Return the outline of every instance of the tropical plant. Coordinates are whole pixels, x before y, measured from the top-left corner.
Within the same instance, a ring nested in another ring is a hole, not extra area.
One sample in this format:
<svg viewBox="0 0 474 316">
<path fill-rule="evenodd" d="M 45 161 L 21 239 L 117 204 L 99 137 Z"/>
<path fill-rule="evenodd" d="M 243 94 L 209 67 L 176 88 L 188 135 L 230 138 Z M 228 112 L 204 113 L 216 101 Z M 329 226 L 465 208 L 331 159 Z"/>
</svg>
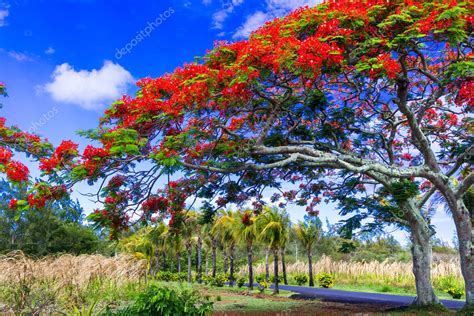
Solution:
<svg viewBox="0 0 474 316">
<path fill-rule="evenodd" d="M 259 233 L 258 239 L 264 244 L 273 252 L 274 260 L 274 293 L 279 294 L 279 285 L 278 262 L 278 256 L 283 242 L 285 241 L 287 232 L 286 220 L 283 213 L 279 209 L 273 208 L 265 207 L 263 213 L 257 217 L 256 223 Z"/>
<path fill-rule="evenodd" d="M 324 288 L 329 288 L 333 287 L 335 283 L 335 279 L 334 275 L 327 273 L 322 273 L 317 276 L 317 277 L 319 285 L 320 286 Z"/>
<path fill-rule="evenodd" d="M 314 216 L 307 216 L 304 222 L 298 222 L 294 227 L 295 232 L 298 239 L 306 251 L 308 262 L 309 286 L 312 287 L 314 286 L 313 268 L 312 264 L 313 256 L 313 248 L 315 243 L 317 242 L 321 235 L 321 230 L 322 224 L 319 218 Z"/>
<path fill-rule="evenodd" d="M 294 274 L 294 278 L 296 282 L 300 287 L 308 282 L 308 275 L 303 273 L 299 273 L 295 275 Z M 314 286 L 314 285 L 315 284 L 311 285 Z"/>
<path fill-rule="evenodd" d="M 196 315 L 194 316 L 209 315 L 213 310 L 213 303 L 207 299 L 201 297 L 199 293 L 191 288 L 180 286 L 171 286 L 167 284 L 152 283 L 147 285 L 143 292 L 139 294 L 131 305 L 117 314 L 122 315 L 161 315 L 165 316 L 184 315 Z"/>
<path fill-rule="evenodd" d="M 239 213 L 240 218 L 234 227 L 234 232 L 236 239 L 244 244 L 246 248 L 247 254 L 248 278 L 248 286 L 250 290 L 252 290 L 254 281 L 253 264 L 253 254 L 254 244 L 257 239 L 258 235 L 257 227 L 256 223 L 256 217 L 253 211 L 249 210 L 244 211 Z"/>
<path fill-rule="evenodd" d="M 230 210 L 222 210 L 216 220 L 213 227 L 213 231 L 218 237 L 220 241 L 224 248 L 224 254 L 225 258 L 228 254 L 230 271 L 229 284 L 231 286 L 233 286 L 234 280 L 234 262 L 235 248 L 237 243 L 235 231 L 235 228 L 238 224 L 240 217 L 238 212 Z M 227 273 L 226 268 L 224 272 Z"/>
</svg>

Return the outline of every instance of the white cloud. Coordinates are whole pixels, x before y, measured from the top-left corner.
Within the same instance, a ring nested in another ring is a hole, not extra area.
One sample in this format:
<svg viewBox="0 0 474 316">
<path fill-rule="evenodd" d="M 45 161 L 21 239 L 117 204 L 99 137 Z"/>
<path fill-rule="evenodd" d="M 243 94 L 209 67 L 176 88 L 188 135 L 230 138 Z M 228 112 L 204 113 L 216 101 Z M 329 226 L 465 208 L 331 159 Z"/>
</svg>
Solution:
<svg viewBox="0 0 474 316">
<path fill-rule="evenodd" d="M 30 61 L 32 59 L 29 56 L 24 53 L 13 51 L 9 51 L 8 54 L 11 57 L 15 59 L 20 62 L 26 61 Z"/>
<path fill-rule="evenodd" d="M 234 12 L 235 8 L 243 4 L 244 0 L 225 0 L 221 1 L 222 4 L 221 9 L 213 14 L 212 19 L 213 28 L 218 29 L 222 29 L 224 25 L 225 20 L 226 21 L 230 14 Z M 204 1 L 204 3 L 207 4 L 211 3 L 211 1 L 205 0 Z"/>
<path fill-rule="evenodd" d="M 0 9 L 0 27 L 6 26 L 7 25 L 6 21 L 6 17 L 9 15 L 9 11 L 8 8 L 4 9 Z"/>
<path fill-rule="evenodd" d="M 269 14 L 259 11 L 258 11 L 253 14 L 247 17 L 247 18 L 243 25 L 239 27 L 235 33 L 234 32 L 233 38 L 244 38 L 249 36 L 251 32 L 255 30 L 259 27 L 261 26 L 267 21 L 271 19 L 271 17 Z"/>
<path fill-rule="evenodd" d="M 57 66 L 52 76 L 52 81 L 44 86 L 44 90 L 48 92 L 55 101 L 68 103 L 77 105 L 88 110 L 98 110 L 127 92 L 129 85 L 133 83 L 134 79 L 130 73 L 121 66 L 110 61 L 105 61 L 103 66 L 99 69 L 75 71 L 68 63 Z"/>
<path fill-rule="evenodd" d="M 54 54 L 55 53 L 55 49 L 53 47 L 49 47 L 45 50 L 45 54 L 50 55 Z"/>
<path fill-rule="evenodd" d="M 313 6 L 322 2 L 321 0 L 266 0 L 266 8 L 265 12 L 258 11 L 253 14 L 249 15 L 246 20 L 236 31 L 233 36 L 234 39 L 243 38 L 247 37 L 266 22 L 280 16 L 283 16 L 296 8 L 308 5 L 309 6 Z"/>
</svg>

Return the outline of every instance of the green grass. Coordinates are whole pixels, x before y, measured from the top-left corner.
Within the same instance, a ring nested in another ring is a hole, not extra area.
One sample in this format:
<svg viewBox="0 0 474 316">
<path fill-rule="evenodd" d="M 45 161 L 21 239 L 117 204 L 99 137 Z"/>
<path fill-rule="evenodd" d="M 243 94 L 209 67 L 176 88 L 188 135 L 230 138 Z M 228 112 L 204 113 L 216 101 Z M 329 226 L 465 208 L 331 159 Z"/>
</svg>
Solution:
<svg viewBox="0 0 474 316">
<path fill-rule="evenodd" d="M 214 306 L 216 312 L 260 312 L 280 312 L 289 311 L 304 304 L 300 301 L 277 301 L 269 300 L 261 298 L 254 297 L 240 296 L 236 295 L 234 296 L 228 296 L 219 304 L 216 302 Z"/>
<path fill-rule="evenodd" d="M 283 312 L 292 310 L 302 305 L 304 301 L 290 300 L 289 297 L 294 294 L 293 292 L 281 290 L 278 295 L 273 295 L 271 289 L 267 289 L 263 295 L 256 289 L 250 292 L 246 288 L 230 287 L 227 286 L 218 288 L 201 285 L 198 288 L 214 299 L 215 303 L 214 307 L 216 312 L 250 312 L 254 313 L 259 312 Z M 220 301 L 215 300 L 217 297 L 221 297 Z"/>
</svg>

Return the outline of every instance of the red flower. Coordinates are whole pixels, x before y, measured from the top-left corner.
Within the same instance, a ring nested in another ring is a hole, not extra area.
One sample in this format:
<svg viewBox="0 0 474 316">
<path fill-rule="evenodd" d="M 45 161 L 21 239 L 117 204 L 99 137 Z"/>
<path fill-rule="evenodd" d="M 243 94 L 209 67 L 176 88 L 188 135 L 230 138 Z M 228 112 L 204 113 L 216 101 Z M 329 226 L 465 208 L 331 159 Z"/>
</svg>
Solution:
<svg viewBox="0 0 474 316">
<path fill-rule="evenodd" d="M 78 154 L 78 145 L 73 142 L 69 140 L 65 141 L 62 141 L 61 143 L 56 149 L 54 154 L 57 158 L 62 159 L 65 157 L 70 156 L 74 156 Z"/>
<path fill-rule="evenodd" d="M 404 153 L 402 156 L 403 159 L 409 161 L 410 161 L 414 158 L 413 157 L 410 153 Z"/>
<path fill-rule="evenodd" d="M 88 145 L 85 149 L 83 153 L 84 158 L 91 160 L 91 159 L 98 158 L 103 158 L 108 156 L 109 155 L 109 151 L 107 149 L 101 148 L 97 148 L 90 145 Z"/>
<path fill-rule="evenodd" d="M 18 204 L 18 201 L 17 200 L 13 198 L 13 199 L 10 200 L 9 207 L 11 209 L 16 210 L 18 206 L 17 202 Z"/>
<path fill-rule="evenodd" d="M 107 196 L 105 200 L 105 204 L 114 204 L 116 203 L 116 199 L 110 196 Z"/>
<path fill-rule="evenodd" d="M 6 174 L 8 178 L 12 181 L 16 182 L 20 182 L 20 183 L 28 180 L 29 171 L 27 167 L 21 163 L 16 161 L 11 161 L 7 166 Z"/>
<path fill-rule="evenodd" d="M 61 161 L 55 156 L 53 156 L 53 157 L 49 159 L 45 158 L 40 159 L 40 170 L 47 172 L 45 173 L 49 173 L 51 172 L 55 169 L 57 168 Z"/>
<path fill-rule="evenodd" d="M 42 196 L 36 196 L 32 194 L 28 195 L 28 204 L 29 204 L 31 208 L 43 208 L 45 205 L 47 200 L 46 197 Z"/>
<path fill-rule="evenodd" d="M 242 224 L 246 226 L 248 226 L 252 225 L 252 223 L 250 215 L 248 212 L 245 212 L 242 217 Z"/>
<path fill-rule="evenodd" d="M 395 79 L 400 71 L 401 71 L 401 67 L 397 61 L 391 58 L 389 54 L 382 54 L 377 57 L 378 60 L 382 62 L 388 78 L 391 79 Z"/>
<path fill-rule="evenodd" d="M 149 212 L 164 211 L 169 207 L 169 202 L 166 198 L 162 197 L 151 197 L 142 203 L 142 208 L 145 212 Z"/>
<path fill-rule="evenodd" d="M 109 187 L 112 188 L 117 188 L 123 185 L 125 181 L 125 177 L 120 175 L 119 175 L 112 177 L 108 184 Z"/>
<path fill-rule="evenodd" d="M 0 147 L 0 164 L 7 164 L 10 160 L 12 156 L 12 152 L 8 149 L 3 147 Z"/>
</svg>

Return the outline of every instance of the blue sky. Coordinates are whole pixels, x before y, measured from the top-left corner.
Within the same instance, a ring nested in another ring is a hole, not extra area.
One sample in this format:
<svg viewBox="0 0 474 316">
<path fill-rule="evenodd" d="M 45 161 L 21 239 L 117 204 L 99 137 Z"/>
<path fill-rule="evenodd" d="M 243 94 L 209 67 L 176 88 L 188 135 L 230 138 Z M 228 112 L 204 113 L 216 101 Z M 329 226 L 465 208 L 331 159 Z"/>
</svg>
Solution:
<svg viewBox="0 0 474 316">
<path fill-rule="evenodd" d="M 0 0 L 0 81 L 5 82 L 8 88 L 9 98 L 1 101 L 4 105 L 2 116 L 6 117 L 9 123 L 17 125 L 24 130 L 40 134 L 56 144 L 65 139 L 73 139 L 83 147 L 87 144 L 75 134 L 76 130 L 96 127 L 102 110 L 115 99 L 126 93 L 133 93 L 135 80 L 146 76 L 157 77 L 205 53 L 216 40 L 237 40 L 247 37 L 250 32 L 268 20 L 285 14 L 302 5 L 314 5 L 318 0 L 199 0 L 177 1 L 173 0 L 145 1 L 66 0 Z M 433 220 L 442 239 L 451 241 L 454 229 L 452 222 L 441 209 Z M 322 217 L 328 217 L 332 223 L 339 219 L 332 206 L 322 207 Z M 290 208 L 293 219 L 301 219 L 304 214 L 302 209 Z M 82 197 L 81 202 L 88 213 L 97 207 Z M 75 190 L 84 192 L 91 189 L 82 184 Z M 405 235 L 395 232 L 400 241 L 405 242 Z"/>
</svg>

